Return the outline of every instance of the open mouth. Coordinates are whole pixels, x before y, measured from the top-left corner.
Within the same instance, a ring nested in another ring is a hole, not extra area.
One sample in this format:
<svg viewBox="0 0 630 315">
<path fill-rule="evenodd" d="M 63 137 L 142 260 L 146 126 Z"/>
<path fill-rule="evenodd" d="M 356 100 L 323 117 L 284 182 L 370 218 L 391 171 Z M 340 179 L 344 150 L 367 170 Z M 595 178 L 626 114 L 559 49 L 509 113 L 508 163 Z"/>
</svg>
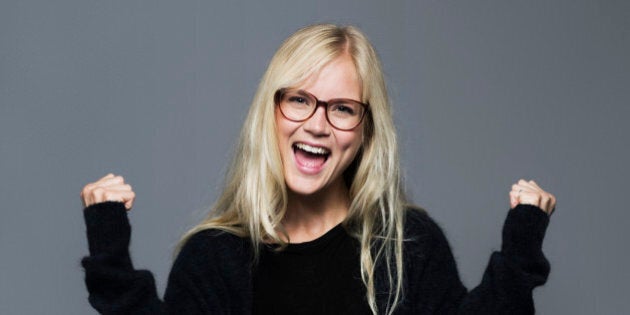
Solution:
<svg viewBox="0 0 630 315">
<path fill-rule="evenodd" d="M 329 149 L 323 147 L 313 146 L 302 143 L 296 143 L 292 145 L 296 160 L 299 166 L 312 170 L 316 170 L 321 168 L 327 160 L 331 153 Z"/>
</svg>

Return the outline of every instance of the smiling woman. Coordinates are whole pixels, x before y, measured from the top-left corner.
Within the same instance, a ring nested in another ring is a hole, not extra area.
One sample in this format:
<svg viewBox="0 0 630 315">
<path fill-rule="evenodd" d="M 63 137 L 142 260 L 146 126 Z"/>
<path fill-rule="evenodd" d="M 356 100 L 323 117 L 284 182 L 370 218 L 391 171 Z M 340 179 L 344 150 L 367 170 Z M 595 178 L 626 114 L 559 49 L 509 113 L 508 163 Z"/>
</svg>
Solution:
<svg viewBox="0 0 630 315">
<path fill-rule="evenodd" d="M 287 119 L 283 108 L 287 108 L 286 103 L 295 103 L 299 100 L 301 104 L 309 104 L 289 94 L 290 98 L 281 100 L 280 105 L 276 107 L 276 119 L 278 139 L 278 144 L 284 168 L 284 176 L 287 187 L 298 196 L 305 195 L 319 194 L 321 202 L 330 202 L 330 206 L 317 207 L 322 209 L 337 208 L 347 208 L 349 195 L 345 184 L 341 175 L 355 158 L 361 146 L 363 137 L 363 125 L 356 124 L 347 130 L 341 130 L 334 127 L 329 123 L 330 117 L 338 117 L 332 121 L 344 122 L 337 113 L 328 114 L 333 110 L 339 110 L 339 106 L 335 107 L 320 107 L 316 105 L 318 101 L 311 100 L 311 116 L 301 121 Z M 360 82 L 351 57 L 347 55 L 341 55 L 323 67 L 317 75 L 308 78 L 305 85 L 297 87 L 301 91 L 308 91 L 328 100 L 341 98 L 346 99 L 358 99 L 362 96 Z M 342 200 L 323 200 L 328 196 L 336 196 Z M 346 119 L 354 118 L 349 114 Z M 330 193 L 335 190 L 342 193 Z M 355 114 L 355 121 L 360 121 Z M 315 97 L 308 96 L 304 99 Z"/>
<path fill-rule="evenodd" d="M 533 313 L 532 289 L 546 281 L 550 267 L 541 250 L 549 215 L 555 207 L 555 197 L 541 189 L 535 182 L 519 180 L 509 193 L 510 209 L 504 226 L 502 250 L 492 254 L 482 282 L 470 292 L 461 284 L 450 248 L 440 228 L 424 211 L 408 205 L 402 189 L 395 129 L 379 60 L 369 41 L 357 28 L 328 25 L 308 26 L 291 35 L 277 51 L 262 79 L 241 133 L 238 148 L 221 195 L 206 219 L 183 236 L 163 300 L 157 296 L 152 275 L 146 271 L 134 269 L 128 251 L 130 229 L 126 211 L 132 207 L 135 194 L 122 177 L 111 174 L 85 186 L 81 195 L 84 203 L 90 253 L 83 261 L 91 304 L 102 313 L 241 314 L 476 314 Z"/>
</svg>

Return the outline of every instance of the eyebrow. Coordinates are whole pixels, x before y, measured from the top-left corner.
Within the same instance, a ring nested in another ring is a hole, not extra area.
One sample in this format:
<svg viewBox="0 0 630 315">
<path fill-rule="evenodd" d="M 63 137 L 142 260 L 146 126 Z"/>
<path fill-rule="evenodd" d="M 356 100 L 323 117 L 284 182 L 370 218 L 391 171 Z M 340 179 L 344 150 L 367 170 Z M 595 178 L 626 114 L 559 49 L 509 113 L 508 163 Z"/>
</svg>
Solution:
<svg viewBox="0 0 630 315">
<path fill-rule="evenodd" d="M 367 103 L 363 103 L 362 101 L 357 100 L 353 98 L 341 97 L 336 97 L 326 100 L 325 101 L 320 99 L 312 93 L 302 89 L 294 89 L 300 94 L 303 96 L 310 96 L 308 95 L 315 97 L 316 100 L 320 102 L 324 102 L 327 103 L 334 100 L 348 100 L 356 102 L 362 104 L 367 105 Z"/>
</svg>

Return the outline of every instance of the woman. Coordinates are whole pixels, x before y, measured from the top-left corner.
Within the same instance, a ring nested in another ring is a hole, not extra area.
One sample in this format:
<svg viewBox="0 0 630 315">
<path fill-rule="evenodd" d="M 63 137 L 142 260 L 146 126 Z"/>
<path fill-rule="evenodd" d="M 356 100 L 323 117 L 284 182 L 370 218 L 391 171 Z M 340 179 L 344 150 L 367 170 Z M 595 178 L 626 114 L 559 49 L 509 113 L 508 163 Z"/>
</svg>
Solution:
<svg viewBox="0 0 630 315">
<path fill-rule="evenodd" d="M 121 177 L 110 174 L 84 187 L 81 194 L 84 203 L 90 254 L 83 261 L 91 304 L 102 313 L 319 314 L 358 314 L 533 313 L 532 289 L 545 282 L 549 269 L 541 247 L 549 215 L 555 207 L 555 197 L 541 189 L 535 182 L 519 180 L 509 193 L 511 206 L 504 228 L 502 250 L 493 254 L 480 285 L 469 293 L 459 279 L 452 254 L 441 230 L 424 211 L 407 206 L 402 189 L 395 131 L 380 63 L 373 47 L 357 28 L 331 25 L 315 25 L 301 29 L 286 40 L 276 53 L 262 79 L 241 133 L 237 152 L 230 168 L 222 194 L 206 219 L 183 236 L 163 300 L 157 297 L 153 277 L 149 272 L 133 268 L 128 251 L 130 229 L 125 210 L 131 209 L 135 194 Z"/>
</svg>

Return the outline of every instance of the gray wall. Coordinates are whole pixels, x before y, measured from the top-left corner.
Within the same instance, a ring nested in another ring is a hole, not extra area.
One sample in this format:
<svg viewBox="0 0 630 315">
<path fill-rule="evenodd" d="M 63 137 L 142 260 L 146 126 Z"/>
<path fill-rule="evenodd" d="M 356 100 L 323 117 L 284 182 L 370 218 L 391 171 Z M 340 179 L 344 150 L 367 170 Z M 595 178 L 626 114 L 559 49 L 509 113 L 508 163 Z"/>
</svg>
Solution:
<svg viewBox="0 0 630 315">
<path fill-rule="evenodd" d="M 625 1 L 312 1 L 298 5 L 291 1 L 230 2 L 192 1 L 4 1 L 0 3 L 0 197 L 0 314 L 91 314 L 79 261 L 87 252 L 79 195 L 81 186 L 110 172 L 122 174 L 137 190 L 137 202 L 130 215 L 133 227 L 132 255 L 137 266 L 154 271 L 161 293 L 171 264 L 171 253 L 179 235 L 203 216 L 204 210 L 215 199 L 231 150 L 260 76 L 280 41 L 301 26 L 321 21 L 358 25 L 368 34 L 382 57 L 394 105 L 409 193 L 443 226 L 452 245 L 464 282 L 470 287 L 478 283 L 491 252 L 500 247 L 500 229 L 508 207 L 508 190 L 518 178 L 534 179 L 559 198 L 544 246 L 553 269 L 547 285 L 534 291 L 539 314 L 628 314 L 629 255 L 627 249 L 629 213 L 625 201 L 629 173 L 628 108 L 630 73 L 630 5 Z"/>
</svg>

